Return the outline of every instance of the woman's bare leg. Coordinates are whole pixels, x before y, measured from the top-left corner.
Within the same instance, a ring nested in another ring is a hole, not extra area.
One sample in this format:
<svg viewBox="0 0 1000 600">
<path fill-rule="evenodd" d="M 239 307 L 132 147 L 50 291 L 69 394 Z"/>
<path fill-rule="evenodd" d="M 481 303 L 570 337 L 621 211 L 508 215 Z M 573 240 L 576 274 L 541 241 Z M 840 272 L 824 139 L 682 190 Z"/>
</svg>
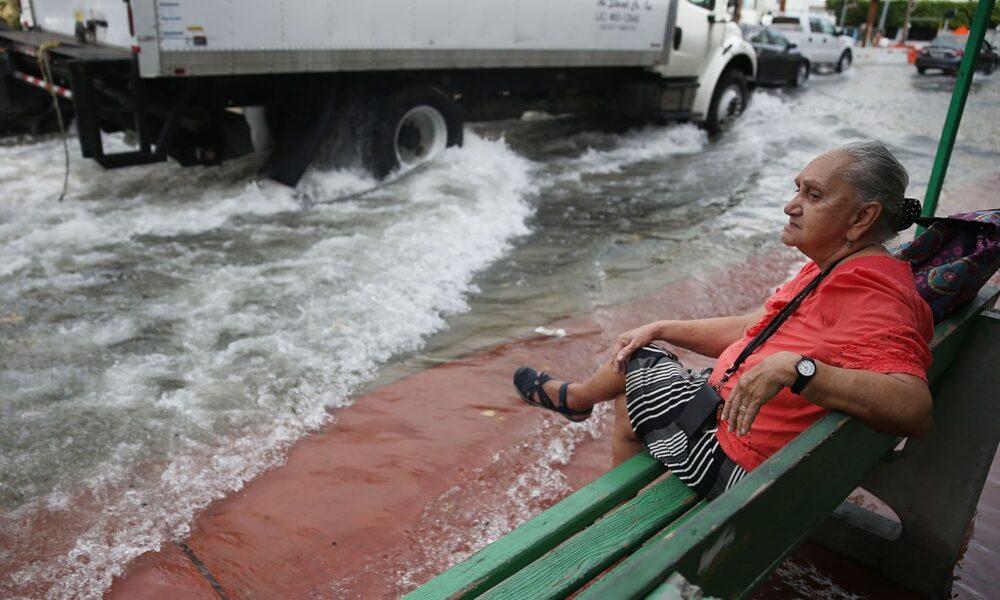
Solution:
<svg viewBox="0 0 1000 600">
<path fill-rule="evenodd" d="M 578 411 L 586 411 L 591 409 L 599 402 L 615 400 L 615 417 L 612 435 L 612 457 L 614 467 L 642 451 L 643 447 L 636 437 L 627 414 L 627 405 L 625 393 L 625 375 L 614 371 L 613 363 L 609 361 L 596 371 L 592 376 L 582 383 L 570 383 L 567 392 L 567 406 Z M 553 379 L 542 386 L 550 398 L 556 398 L 560 387 L 563 382 Z"/>
<path fill-rule="evenodd" d="M 643 447 L 636 437 L 627 414 L 626 400 L 624 392 L 616 398 L 615 407 L 615 417 L 612 436 L 612 458 L 613 466 L 617 466 L 642 451 Z"/>
<path fill-rule="evenodd" d="M 597 403 L 612 400 L 625 392 L 625 375 L 614 371 L 612 364 L 610 361 L 601 366 L 590 378 L 581 383 L 570 383 L 567 392 L 567 404 L 572 410 L 585 411 L 592 409 Z M 562 381 L 554 379 L 544 384 L 543 388 L 551 399 L 557 398 Z"/>
</svg>

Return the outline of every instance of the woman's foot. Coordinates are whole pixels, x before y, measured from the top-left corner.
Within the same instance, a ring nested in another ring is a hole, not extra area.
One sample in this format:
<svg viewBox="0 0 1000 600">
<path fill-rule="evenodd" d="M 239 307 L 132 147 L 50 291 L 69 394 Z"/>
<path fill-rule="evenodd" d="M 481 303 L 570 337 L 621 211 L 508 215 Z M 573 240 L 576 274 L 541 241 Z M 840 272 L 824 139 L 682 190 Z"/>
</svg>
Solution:
<svg viewBox="0 0 1000 600">
<path fill-rule="evenodd" d="M 589 417 L 592 412 L 592 405 L 581 406 L 578 399 L 574 398 L 570 391 L 572 384 L 555 380 L 546 373 L 540 373 L 528 367 L 521 367 L 514 373 L 514 385 L 520 397 L 528 404 L 556 412 L 575 422 L 583 421 Z M 552 400 L 557 397 L 557 401 Z"/>
</svg>

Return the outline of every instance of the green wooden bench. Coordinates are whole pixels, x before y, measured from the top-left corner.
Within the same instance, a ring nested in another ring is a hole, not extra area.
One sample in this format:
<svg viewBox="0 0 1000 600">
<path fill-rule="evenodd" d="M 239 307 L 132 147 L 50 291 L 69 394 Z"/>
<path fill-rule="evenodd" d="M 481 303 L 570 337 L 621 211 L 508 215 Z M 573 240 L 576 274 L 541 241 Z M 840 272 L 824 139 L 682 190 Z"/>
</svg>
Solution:
<svg viewBox="0 0 1000 600">
<path fill-rule="evenodd" d="M 931 346 L 934 357 L 930 378 L 935 401 L 933 430 L 927 437 L 905 441 L 879 433 L 841 412 L 828 414 L 714 502 L 700 501 L 684 484 L 664 474 L 664 467 L 645 453 L 632 458 L 407 595 L 411 599 L 474 598 L 563 598 L 572 594 L 589 599 L 657 597 L 680 598 L 689 584 L 714 597 L 739 598 L 750 592 L 812 532 L 815 540 L 881 570 L 889 577 L 925 594 L 943 598 L 950 588 L 952 571 L 997 447 L 1000 379 L 1000 313 L 991 310 L 1000 290 L 985 289 L 959 313 L 937 325 Z M 900 521 L 875 515 L 843 500 L 861 484 L 894 509 Z"/>
</svg>

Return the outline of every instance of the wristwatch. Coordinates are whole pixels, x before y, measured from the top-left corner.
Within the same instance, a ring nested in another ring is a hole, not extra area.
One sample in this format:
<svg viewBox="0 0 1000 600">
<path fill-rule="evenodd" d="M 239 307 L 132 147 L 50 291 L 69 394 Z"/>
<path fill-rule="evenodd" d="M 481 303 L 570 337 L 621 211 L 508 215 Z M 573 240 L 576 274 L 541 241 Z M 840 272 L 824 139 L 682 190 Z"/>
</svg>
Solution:
<svg viewBox="0 0 1000 600">
<path fill-rule="evenodd" d="M 801 394 L 804 389 L 816 373 L 816 362 L 810 357 L 802 356 L 795 366 L 797 375 L 793 384 L 790 388 L 791 392 L 795 394 Z"/>
</svg>

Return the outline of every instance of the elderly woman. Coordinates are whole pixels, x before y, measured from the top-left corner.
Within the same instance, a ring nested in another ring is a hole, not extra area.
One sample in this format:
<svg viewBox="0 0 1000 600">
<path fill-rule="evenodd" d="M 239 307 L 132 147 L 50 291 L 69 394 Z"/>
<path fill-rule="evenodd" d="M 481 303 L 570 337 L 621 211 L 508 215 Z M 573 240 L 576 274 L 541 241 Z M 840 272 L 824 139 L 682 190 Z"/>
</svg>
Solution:
<svg viewBox="0 0 1000 600">
<path fill-rule="evenodd" d="M 919 202 L 904 197 L 909 175 L 886 147 L 873 141 L 849 144 L 815 158 L 795 177 L 796 193 L 783 210 L 789 218 L 782 232 L 782 242 L 799 250 L 810 260 L 791 281 L 779 288 L 760 309 L 745 315 L 685 321 L 657 321 L 619 335 L 612 359 L 583 383 L 562 382 L 526 367 L 519 368 L 513 381 L 518 392 L 527 403 L 559 412 L 573 421 L 585 420 L 598 402 L 616 399 L 613 448 L 615 465 L 645 448 L 695 491 L 712 498 L 729 488 L 831 409 L 854 415 L 878 431 L 896 435 L 920 436 L 931 426 L 931 397 L 926 380 L 934 324 L 927 304 L 918 296 L 909 264 L 895 259 L 882 244 L 910 226 L 919 214 Z M 705 385 L 705 375 L 682 369 L 674 356 L 650 342 L 659 340 L 719 359 Z"/>
</svg>

